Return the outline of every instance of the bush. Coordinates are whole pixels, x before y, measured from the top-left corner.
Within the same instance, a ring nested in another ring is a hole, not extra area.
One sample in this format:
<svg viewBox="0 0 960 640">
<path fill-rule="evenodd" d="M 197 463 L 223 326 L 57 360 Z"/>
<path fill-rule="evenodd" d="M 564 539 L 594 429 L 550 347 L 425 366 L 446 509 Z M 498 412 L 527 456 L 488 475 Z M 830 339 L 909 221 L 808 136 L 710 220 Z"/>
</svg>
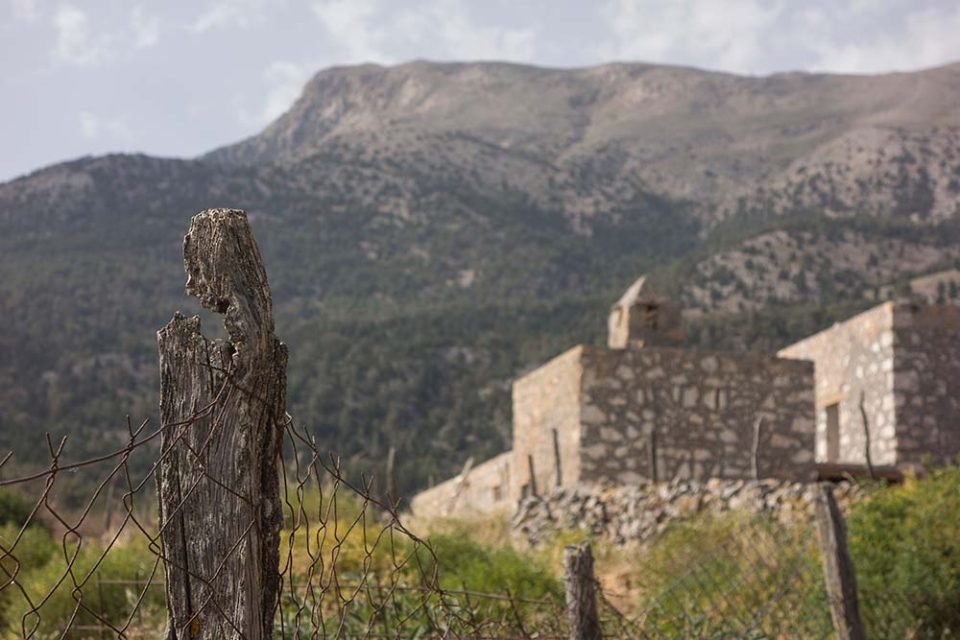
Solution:
<svg viewBox="0 0 960 640">
<path fill-rule="evenodd" d="M 850 552 L 856 568 L 862 613 L 869 637 L 946 638 L 960 634 L 960 524 L 960 468 L 944 468 L 933 472 L 928 479 L 908 481 L 903 485 L 879 491 L 868 501 L 855 506 L 847 519 Z"/>
<path fill-rule="evenodd" d="M 139 595 L 139 589 L 131 585 L 107 582 L 111 580 L 145 581 L 152 571 L 156 558 L 147 548 L 145 543 L 138 541 L 114 546 L 94 570 L 103 550 L 100 546 L 85 542 L 78 551 L 75 544 L 67 544 L 66 549 L 69 560 L 76 554 L 71 574 L 67 574 L 67 564 L 62 546 L 58 546 L 55 554 L 46 564 L 27 570 L 19 582 L 27 596 L 17 592 L 11 593 L 3 604 L 3 615 L 7 637 L 27 636 L 39 638 L 84 638 L 84 632 L 76 631 L 77 627 L 98 624 L 94 612 L 114 626 L 122 626 L 133 612 Z M 164 593 L 160 587 L 150 587 L 140 607 L 141 615 L 149 620 L 163 610 Z M 51 594 L 36 613 L 32 613 L 31 601 L 35 605 Z"/>
<path fill-rule="evenodd" d="M 7 580 L 22 573 L 40 568 L 46 564 L 53 556 L 57 549 L 57 544 L 45 529 L 38 527 L 29 527 L 21 533 L 21 526 L 11 523 L 0 526 L 0 546 L 5 557 L 0 562 L 0 569 L 3 573 L 3 579 Z"/>
<path fill-rule="evenodd" d="M 770 519 L 733 511 L 725 514 L 701 514 L 688 520 L 675 522 L 632 557 L 625 574 L 624 591 L 631 597 L 624 602 L 624 609 L 642 624 L 643 634 L 649 637 L 692 638 L 801 638 L 826 637 L 830 628 L 830 618 L 813 537 L 804 523 L 788 528 Z"/>
<path fill-rule="evenodd" d="M 11 523 L 19 527 L 23 525 L 29 519 L 35 505 L 19 493 L 8 489 L 0 489 L 0 526 Z"/>
<path fill-rule="evenodd" d="M 540 598 L 562 594 L 561 587 L 549 568 L 536 559 L 522 554 L 511 547 L 490 547 L 476 542 L 466 537 L 444 534 L 431 537 L 430 543 L 436 553 L 441 581 L 445 588 L 504 594 L 509 593 L 527 598 Z"/>
</svg>

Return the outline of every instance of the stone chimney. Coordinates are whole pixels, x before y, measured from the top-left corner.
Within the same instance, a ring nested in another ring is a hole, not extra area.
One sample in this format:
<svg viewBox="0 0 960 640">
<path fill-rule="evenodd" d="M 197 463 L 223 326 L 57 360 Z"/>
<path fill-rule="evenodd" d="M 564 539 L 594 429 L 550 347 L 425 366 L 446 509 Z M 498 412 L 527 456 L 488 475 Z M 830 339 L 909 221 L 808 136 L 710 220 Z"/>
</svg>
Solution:
<svg viewBox="0 0 960 640">
<path fill-rule="evenodd" d="M 656 292 L 646 282 L 646 277 L 642 276 L 635 281 L 612 307 L 608 321 L 608 348 L 615 349 L 640 348 L 647 346 L 666 346 L 680 344 L 683 340 L 681 306 Z"/>
</svg>

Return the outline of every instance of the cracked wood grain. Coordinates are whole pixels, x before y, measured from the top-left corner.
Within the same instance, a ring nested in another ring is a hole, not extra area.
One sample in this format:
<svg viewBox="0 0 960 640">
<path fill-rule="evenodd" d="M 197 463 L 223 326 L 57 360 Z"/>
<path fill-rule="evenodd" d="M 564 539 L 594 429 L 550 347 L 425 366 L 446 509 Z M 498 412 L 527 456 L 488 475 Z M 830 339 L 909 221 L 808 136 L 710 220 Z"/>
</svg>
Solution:
<svg viewBox="0 0 960 640">
<path fill-rule="evenodd" d="M 167 640 L 208 639 L 271 639 L 273 620 L 279 596 L 279 535 L 282 517 L 279 490 L 278 462 L 286 400 L 286 348 L 274 334 L 271 297 L 261 257 L 244 212 L 230 209 L 211 209 L 195 215 L 183 244 L 186 290 L 210 310 L 223 314 L 228 340 L 210 340 L 202 335 L 199 317 L 186 318 L 178 312 L 158 333 L 161 380 L 162 459 L 157 473 L 168 610 Z"/>
</svg>

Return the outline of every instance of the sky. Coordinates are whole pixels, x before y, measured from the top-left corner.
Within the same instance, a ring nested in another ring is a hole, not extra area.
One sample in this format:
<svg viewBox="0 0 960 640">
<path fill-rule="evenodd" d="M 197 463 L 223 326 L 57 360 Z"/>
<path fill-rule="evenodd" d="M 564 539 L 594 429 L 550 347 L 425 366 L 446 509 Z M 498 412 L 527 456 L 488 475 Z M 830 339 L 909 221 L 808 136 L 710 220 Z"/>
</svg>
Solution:
<svg viewBox="0 0 960 640">
<path fill-rule="evenodd" d="M 0 0 L 0 163 L 0 182 L 75 157 L 121 151 L 187 158 L 255 134 L 290 106 L 310 76 L 324 67 L 364 63 L 395 64 L 411 60 L 501 60 L 555 67 L 579 67 L 617 60 L 675 64 L 752 75 L 799 70 L 850 73 L 876 73 L 926 68 L 960 60 L 960 2 L 954 0 L 155 0 Z"/>
</svg>

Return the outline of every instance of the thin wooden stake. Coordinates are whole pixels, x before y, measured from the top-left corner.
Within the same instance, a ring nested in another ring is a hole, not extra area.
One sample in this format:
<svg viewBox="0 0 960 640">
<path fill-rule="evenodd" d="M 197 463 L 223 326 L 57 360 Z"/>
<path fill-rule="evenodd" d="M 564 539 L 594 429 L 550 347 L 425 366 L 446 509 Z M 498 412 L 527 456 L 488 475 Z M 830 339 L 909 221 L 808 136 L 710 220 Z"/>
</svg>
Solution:
<svg viewBox="0 0 960 640">
<path fill-rule="evenodd" d="M 536 480 L 534 460 L 532 455 L 528 453 L 527 457 L 529 480 L 530 493 L 534 496 L 538 495 L 537 483 Z"/>
<path fill-rule="evenodd" d="M 652 429 L 649 435 L 648 442 L 648 463 L 650 474 L 650 478 L 653 483 L 658 482 L 657 451 L 657 443 L 656 430 Z"/>
<path fill-rule="evenodd" d="M 869 475 L 872 480 L 876 479 L 875 473 L 871 457 L 871 441 L 868 417 L 865 407 L 865 391 L 861 390 L 859 401 L 859 409 L 861 416 L 864 433 L 864 440 L 865 444 L 864 449 L 865 461 Z"/>
<path fill-rule="evenodd" d="M 855 574 L 852 562 L 848 554 L 846 531 L 843 517 L 836 502 L 831 486 L 826 483 L 819 483 L 815 504 L 818 532 L 825 583 L 834 627 L 838 640 L 866 640 L 859 612 Z"/>
<path fill-rule="evenodd" d="M 395 464 L 396 448 L 392 445 L 391 445 L 388 452 L 386 464 L 386 494 L 388 503 L 393 504 L 393 501 L 396 500 L 395 473 Z"/>
<path fill-rule="evenodd" d="M 557 429 L 552 429 L 552 437 L 553 449 L 555 464 L 555 486 L 560 488 L 563 484 L 563 481 L 559 437 Z"/>
<path fill-rule="evenodd" d="M 761 433 L 763 425 L 763 416 L 758 416 L 754 422 L 753 431 L 752 464 L 752 470 L 754 481 L 760 481 L 760 445 Z"/>
</svg>

